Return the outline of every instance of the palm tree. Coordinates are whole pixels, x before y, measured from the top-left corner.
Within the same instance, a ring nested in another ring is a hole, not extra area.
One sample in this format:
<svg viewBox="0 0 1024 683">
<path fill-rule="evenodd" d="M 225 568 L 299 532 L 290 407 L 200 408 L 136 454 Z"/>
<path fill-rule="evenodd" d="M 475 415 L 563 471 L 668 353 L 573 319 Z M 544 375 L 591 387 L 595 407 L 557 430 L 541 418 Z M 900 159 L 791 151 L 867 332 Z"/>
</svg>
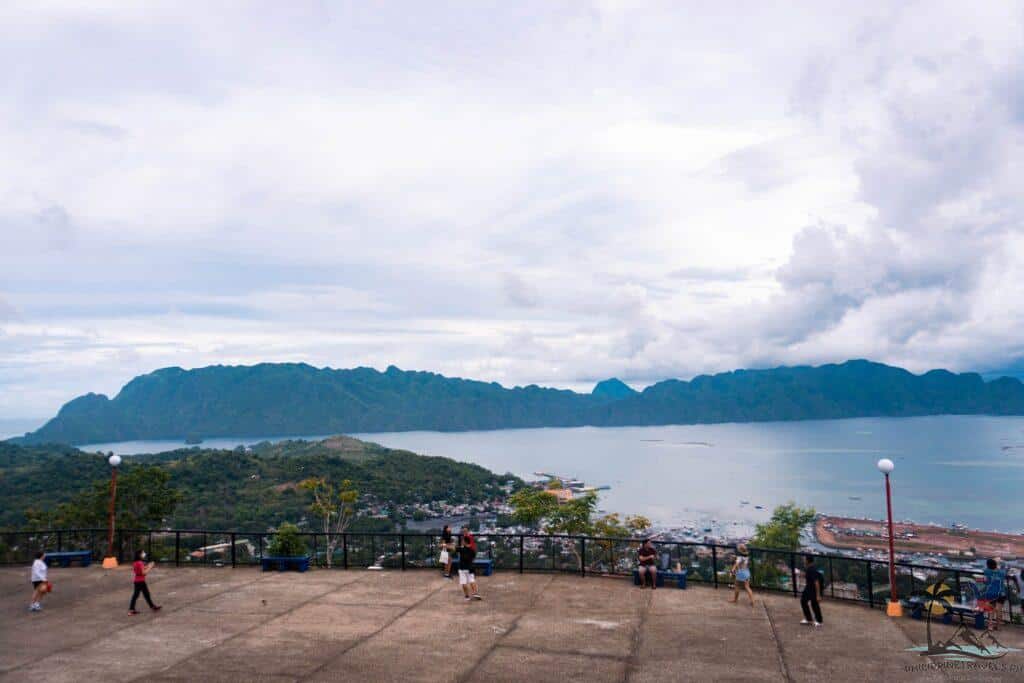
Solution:
<svg viewBox="0 0 1024 683">
<path fill-rule="evenodd" d="M 925 594 L 927 596 L 924 607 L 928 611 L 926 622 L 927 640 L 930 651 L 932 646 L 931 628 L 931 617 L 934 606 L 942 607 L 944 610 L 950 608 L 952 604 L 952 598 L 956 595 L 945 583 L 936 583 L 926 589 Z"/>
</svg>

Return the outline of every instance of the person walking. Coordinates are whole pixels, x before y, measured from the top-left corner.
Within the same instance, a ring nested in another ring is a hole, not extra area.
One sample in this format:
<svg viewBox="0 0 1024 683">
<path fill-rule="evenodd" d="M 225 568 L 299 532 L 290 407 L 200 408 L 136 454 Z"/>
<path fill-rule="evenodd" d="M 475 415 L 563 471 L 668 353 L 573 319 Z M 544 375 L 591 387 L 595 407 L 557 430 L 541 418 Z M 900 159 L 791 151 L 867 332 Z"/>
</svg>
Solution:
<svg viewBox="0 0 1024 683">
<path fill-rule="evenodd" d="M 476 554 L 475 540 L 465 527 L 464 527 L 458 551 L 459 555 L 459 582 L 463 592 L 465 601 L 482 600 L 478 590 L 475 575 L 473 571 Z"/>
<path fill-rule="evenodd" d="M 754 607 L 754 595 L 750 585 L 751 575 L 749 567 L 749 560 L 748 549 L 745 543 L 740 543 L 737 547 L 737 552 L 733 567 L 731 571 L 734 576 L 734 594 L 730 602 L 737 603 L 739 596 L 740 584 L 742 584 L 749 598 L 751 607 Z"/>
<path fill-rule="evenodd" d="M 443 567 L 443 574 L 446 579 L 451 579 L 452 554 L 456 550 L 453 541 L 453 536 L 450 525 L 445 524 L 442 531 L 441 538 L 441 547 L 440 560 Z"/>
<path fill-rule="evenodd" d="M 821 628 L 823 621 L 819 601 L 823 599 L 823 589 L 824 583 L 823 576 L 816 567 L 814 557 L 805 555 L 805 585 L 800 600 L 804 618 L 800 623 L 806 625 L 812 624 L 812 609 L 813 611 L 813 625 Z"/>
<path fill-rule="evenodd" d="M 642 543 L 637 555 L 639 580 L 641 589 L 645 587 L 646 576 L 650 576 L 652 590 L 656 589 L 657 585 L 657 571 L 656 562 L 657 552 L 649 538 Z"/>
<path fill-rule="evenodd" d="M 42 611 L 42 603 L 43 596 L 48 592 L 48 569 L 45 559 L 45 551 L 37 551 L 31 569 L 31 581 L 33 588 L 32 600 L 29 607 L 29 611 L 34 612 Z"/>
<path fill-rule="evenodd" d="M 137 599 L 141 593 L 150 608 L 154 611 L 159 611 L 163 606 L 153 604 L 146 580 L 146 576 L 155 566 L 155 562 L 146 562 L 147 557 L 145 551 L 140 550 L 135 553 L 133 565 L 133 583 L 134 589 L 130 604 L 129 615 L 133 616 L 138 614 L 136 607 Z"/>
</svg>

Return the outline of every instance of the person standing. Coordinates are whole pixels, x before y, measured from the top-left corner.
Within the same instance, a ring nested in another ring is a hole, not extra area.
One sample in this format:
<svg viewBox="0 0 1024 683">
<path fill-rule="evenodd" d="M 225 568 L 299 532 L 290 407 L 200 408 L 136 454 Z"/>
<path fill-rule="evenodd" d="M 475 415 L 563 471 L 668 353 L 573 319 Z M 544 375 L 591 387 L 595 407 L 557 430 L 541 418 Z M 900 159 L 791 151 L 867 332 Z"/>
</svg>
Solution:
<svg viewBox="0 0 1024 683">
<path fill-rule="evenodd" d="M 460 541 L 459 552 L 459 582 L 466 601 L 477 600 L 483 600 L 479 594 L 475 576 L 473 571 L 476 554 L 475 541 L 469 533 L 468 529 L 464 529 L 464 533 Z"/>
<path fill-rule="evenodd" d="M 812 624 L 812 609 L 814 619 L 813 624 L 817 627 L 822 626 L 823 621 L 819 601 L 823 599 L 823 589 L 824 583 L 823 576 L 816 567 L 814 557 L 805 555 L 805 585 L 800 599 L 804 617 L 800 624 Z"/>
<path fill-rule="evenodd" d="M 1006 589 L 1007 573 L 1005 569 L 1000 569 L 996 559 L 990 558 L 986 563 L 984 574 L 985 589 L 978 602 L 981 610 L 990 614 L 988 625 L 989 630 L 998 630 L 1000 623 L 1000 612 L 1003 604 L 1007 603 L 1007 593 Z"/>
<path fill-rule="evenodd" d="M 31 581 L 33 588 L 32 600 L 30 604 L 29 611 L 36 612 L 41 611 L 42 607 L 41 603 L 43 596 L 47 593 L 48 579 L 48 569 L 45 559 L 45 551 L 37 551 L 31 569 Z"/>
<path fill-rule="evenodd" d="M 442 531 L 441 538 L 441 549 L 440 559 L 443 566 L 443 574 L 446 579 L 451 579 L 452 555 L 455 549 L 453 542 L 453 536 L 450 525 L 445 524 Z"/>
<path fill-rule="evenodd" d="M 741 583 L 749 598 L 751 607 L 754 607 L 754 595 L 750 584 L 751 576 L 748 551 L 746 544 L 740 543 L 737 547 L 737 552 L 733 567 L 731 571 L 734 576 L 734 594 L 730 602 L 737 603 L 739 595 L 740 585 Z"/>
<path fill-rule="evenodd" d="M 657 552 L 650 539 L 645 539 L 640 548 L 637 555 L 639 580 L 641 589 L 645 587 L 646 576 L 650 576 L 652 590 L 656 589 L 657 585 L 657 573 L 656 562 Z"/>
<path fill-rule="evenodd" d="M 153 604 L 146 580 L 146 576 L 154 568 L 155 562 L 146 563 L 147 556 L 144 551 L 140 550 L 135 553 L 133 565 L 133 583 L 134 589 L 130 604 L 129 615 L 133 616 L 138 614 L 136 607 L 137 600 L 140 594 L 143 596 L 146 602 L 153 611 L 159 611 L 163 606 Z"/>
</svg>

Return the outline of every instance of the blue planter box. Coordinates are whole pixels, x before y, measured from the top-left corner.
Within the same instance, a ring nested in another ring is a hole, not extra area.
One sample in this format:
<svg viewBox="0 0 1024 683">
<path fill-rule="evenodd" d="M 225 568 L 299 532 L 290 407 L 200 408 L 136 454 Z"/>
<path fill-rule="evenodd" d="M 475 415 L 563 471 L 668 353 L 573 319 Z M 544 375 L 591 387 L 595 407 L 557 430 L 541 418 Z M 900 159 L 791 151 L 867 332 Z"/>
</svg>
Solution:
<svg viewBox="0 0 1024 683">
<path fill-rule="evenodd" d="M 309 569 L 310 558 L 307 556 L 266 556 L 261 559 L 261 568 L 263 572 L 275 568 L 279 571 L 285 571 L 289 569 L 294 569 L 295 571 L 304 572 Z"/>
</svg>

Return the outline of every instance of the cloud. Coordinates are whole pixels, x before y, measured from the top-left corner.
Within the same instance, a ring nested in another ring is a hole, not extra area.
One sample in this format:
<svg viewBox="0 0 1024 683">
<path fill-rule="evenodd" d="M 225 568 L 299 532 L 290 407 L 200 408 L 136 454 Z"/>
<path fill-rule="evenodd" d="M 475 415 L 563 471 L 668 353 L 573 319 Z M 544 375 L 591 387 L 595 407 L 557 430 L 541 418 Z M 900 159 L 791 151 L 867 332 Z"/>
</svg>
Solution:
<svg viewBox="0 0 1024 683">
<path fill-rule="evenodd" d="M 638 383 L 747 366 L 836 361 L 866 356 L 920 370 L 1005 368 L 1024 355 L 1024 235 L 1019 181 L 1024 137 L 1024 14 L 1010 5 L 820 5 L 798 9 L 718 5 L 683 11 L 668 2 L 529 3 L 478 8 L 455 3 L 391 8 L 293 3 L 256 12 L 224 6 L 186 13 L 176 3 L 149 3 L 144 11 L 112 5 L 7 4 L 0 8 L 0 59 L 9 66 L 0 111 L 0 412 L 33 417 L 49 414 L 72 395 L 92 390 L 113 394 L 131 376 L 160 366 L 295 360 L 339 367 L 392 364 L 520 385 L 533 382 L 570 386 L 614 375 Z"/>
</svg>

